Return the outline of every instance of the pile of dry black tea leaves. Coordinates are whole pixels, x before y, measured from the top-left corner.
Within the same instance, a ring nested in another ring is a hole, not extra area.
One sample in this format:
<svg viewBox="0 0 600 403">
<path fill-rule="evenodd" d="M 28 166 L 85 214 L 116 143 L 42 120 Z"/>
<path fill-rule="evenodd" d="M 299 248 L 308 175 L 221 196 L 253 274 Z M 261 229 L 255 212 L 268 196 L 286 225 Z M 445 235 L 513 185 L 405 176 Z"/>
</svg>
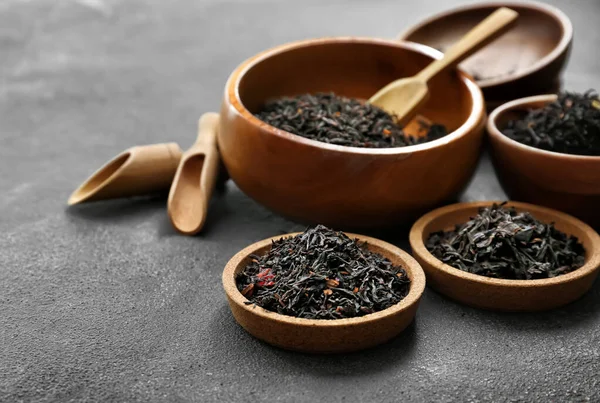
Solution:
<svg viewBox="0 0 600 403">
<path fill-rule="evenodd" d="M 388 259 L 367 249 L 365 244 L 324 226 L 318 225 L 307 229 L 303 232 L 292 237 L 285 237 L 273 242 L 269 251 L 263 256 L 251 256 L 251 261 L 236 278 L 238 290 L 249 300 L 246 304 L 255 304 L 271 311 L 290 316 L 311 319 L 334 319 L 358 317 L 384 310 L 398 303 L 408 295 L 411 281 L 403 267 L 393 265 Z"/>
<path fill-rule="evenodd" d="M 600 156 L 600 100 L 597 93 L 593 90 L 589 90 L 583 94 L 566 92 L 560 93 L 557 100 L 540 109 L 530 110 L 523 119 L 509 121 L 502 131 L 504 135 L 521 143 L 541 149 L 561 153 L 579 155 Z"/>
<path fill-rule="evenodd" d="M 507 207 L 505 203 L 480 208 L 477 215 L 464 224 L 457 225 L 454 230 L 431 233 L 426 244 L 427 249 L 437 258 L 448 265 L 470 273 L 494 278 L 526 280 L 556 277 L 576 270 L 584 264 L 586 250 L 576 237 L 568 235 L 556 229 L 552 223 L 543 223 L 537 220 L 529 212 L 519 212 L 513 207 Z"/>
<path fill-rule="evenodd" d="M 409 146 L 424 143 L 438 139 L 448 134 L 445 126 L 438 124 L 431 124 L 421 121 L 418 136 L 405 135 L 401 126 L 396 123 L 396 118 L 385 111 L 368 103 L 362 103 L 357 100 L 336 95 L 332 93 L 318 93 L 313 95 L 306 94 L 294 97 L 285 97 L 272 100 L 266 103 L 263 109 L 255 116 L 263 121 L 279 129 L 310 139 L 337 145 L 368 148 L 388 148 Z"/>
</svg>

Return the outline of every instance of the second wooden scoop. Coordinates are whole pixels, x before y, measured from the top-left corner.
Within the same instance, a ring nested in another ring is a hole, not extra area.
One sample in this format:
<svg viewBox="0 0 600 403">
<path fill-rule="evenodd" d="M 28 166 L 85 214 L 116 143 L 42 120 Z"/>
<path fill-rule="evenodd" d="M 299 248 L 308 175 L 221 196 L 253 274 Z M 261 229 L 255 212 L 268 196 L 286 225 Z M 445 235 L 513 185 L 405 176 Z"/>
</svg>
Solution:
<svg viewBox="0 0 600 403">
<path fill-rule="evenodd" d="M 217 129 L 220 116 L 216 113 L 206 113 L 200 117 L 198 136 L 195 144 L 183 154 L 175 175 L 170 191 L 168 201 L 168 214 L 173 225 L 179 232 L 190 235 L 198 233 L 202 228 L 206 218 L 209 201 L 215 187 L 219 166 L 219 158 L 217 146 Z"/>
<path fill-rule="evenodd" d="M 494 12 L 470 31 L 459 41 L 446 51 L 443 58 L 433 62 L 415 76 L 394 81 L 380 90 L 369 99 L 369 103 L 396 115 L 399 124 L 403 125 L 410 121 L 419 107 L 425 103 L 429 96 L 428 81 L 439 73 L 448 68 L 455 66 L 472 54 L 506 32 L 518 16 L 517 12 L 508 8 L 502 7 Z"/>
</svg>

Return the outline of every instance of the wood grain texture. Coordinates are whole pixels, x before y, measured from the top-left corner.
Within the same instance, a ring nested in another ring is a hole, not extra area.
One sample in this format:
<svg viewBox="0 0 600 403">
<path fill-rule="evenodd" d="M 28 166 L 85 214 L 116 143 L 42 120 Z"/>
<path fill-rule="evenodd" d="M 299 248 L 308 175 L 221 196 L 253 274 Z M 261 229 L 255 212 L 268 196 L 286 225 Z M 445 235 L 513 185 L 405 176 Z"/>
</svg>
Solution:
<svg viewBox="0 0 600 403">
<path fill-rule="evenodd" d="M 399 35 L 398 39 L 411 41 L 431 46 L 443 52 L 472 27 L 500 6 L 509 7 L 519 13 L 519 17 L 513 29 L 459 65 L 473 75 L 482 89 L 487 102 L 495 104 L 517 98 L 549 92 L 557 87 L 557 81 L 569 58 L 573 36 L 573 29 L 570 19 L 558 8 L 538 2 L 492 1 L 457 7 L 434 15 L 410 27 Z"/>
<path fill-rule="evenodd" d="M 497 10 L 478 24 L 447 50 L 442 58 L 434 61 L 413 77 L 399 79 L 387 85 L 370 98 L 369 102 L 395 115 L 399 123 L 404 126 L 408 123 L 427 100 L 429 96 L 428 83 L 431 79 L 450 67 L 454 67 L 460 62 L 504 33 L 512 26 L 518 15 L 515 11 L 502 7 Z"/>
<path fill-rule="evenodd" d="M 249 246 L 236 254 L 227 264 L 223 272 L 222 282 L 234 318 L 244 329 L 254 336 L 268 343 L 285 349 L 313 353 L 342 353 L 361 350 L 383 343 L 398 335 L 412 322 L 417 310 L 419 302 L 425 288 L 425 275 L 421 267 L 409 254 L 390 244 L 370 237 L 348 233 L 349 237 L 366 243 L 369 250 L 382 255 L 390 260 L 395 265 L 401 265 L 406 271 L 411 281 L 408 295 L 398 303 L 384 310 L 360 317 L 330 320 L 309 319 L 292 317 L 269 311 L 256 305 L 247 305 L 248 300 L 237 289 L 235 278 L 249 262 L 251 254 L 260 255 L 268 252 L 273 240 L 285 237 L 297 235 L 297 232 L 266 239 Z"/>
<path fill-rule="evenodd" d="M 434 257 L 425 247 L 425 243 L 432 232 L 453 229 L 455 225 L 464 223 L 477 214 L 479 208 L 492 205 L 492 200 L 483 202 L 460 203 L 436 209 L 420 218 L 411 229 L 409 237 L 413 256 L 421 265 L 427 276 L 427 284 L 437 291 L 453 299 L 474 307 L 500 311 L 540 311 L 552 309 L 569 303 L 579 298 L 589 290 L 597 277 L 600 266 L 600 237 L 592 228 L 572 216 L 547 208 L 524 203 L 510 202 L 507 206 L 513 206 L 519 211 L 527 211 L 540 221 L 555 223 L 556 228 L 567 234 L 576 236 L 586 249 L 586 258 L 584 266 L 570 273 L 553 278 L 534 280 L 512 280 L 491 278 L 466 272 L 448 265 Z"/>
<path fill-rule="evenodd" d="M 306 139 L 271 127 L 253 115 L 267 99 L 286 95 L 332 91 L 344 96 L 366 99 L 379 88 L 397 78 L 415 75 L 441 54 L 420 45 L 365 38 L 330 38 L 291 43 L 264 52 L 241 64 L 229 78 L 221 110 L 219 149 L 229 175 L 244 192 L 273 211 L 304 222 L 321 223 L 342 228 L 387 226 L 410 220 L 436 205 L 459 195 L 473 174 L 479 156 L 485 113 L 481 91 L 467 75 L 453 71 L 444 72 L 430 81 L 431 97 L 420 112 L 431 121 L 444 124 L 452 133 L 442 139 L 422 145 L 389 149 L 369 149 L 337 146 Z"/>
</svg>

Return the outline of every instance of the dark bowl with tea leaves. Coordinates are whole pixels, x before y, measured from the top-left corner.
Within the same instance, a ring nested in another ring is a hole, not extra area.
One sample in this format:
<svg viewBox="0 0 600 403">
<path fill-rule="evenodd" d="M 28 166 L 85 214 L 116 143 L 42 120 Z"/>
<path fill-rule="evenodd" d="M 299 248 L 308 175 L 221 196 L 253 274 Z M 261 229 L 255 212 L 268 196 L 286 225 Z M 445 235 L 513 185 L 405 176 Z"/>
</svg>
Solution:
<svg viewBox="0 0 600 403">
<path fill-rule="evenodd" d="M 587 146 L 590 154 L 599 151 L 593 141 L 600 141 L 600 136 L 588 144 L 581 143 L 584 128 L 577 125 L 585 121 L 581 117 L 585 112 L 582 107 L 575 104 L 568 110 L 558 111 L 557 95 L 551 94 L 524 98 L 509 102 L 494 110 L 490 115 L 487 126 L 495 171 L 504 190 L 511 199 L 549 207 L 574 215 L 595 227 L 600 226 L 600 155 L 585 155 Z M 550 113 L 543 114 L 536 112 L 550 105 Z M 600 121 L 596 116 L 591 124 L 600 126 Z M 566 98 L 562 102 L 570 102 Z"/>
<path fill-rule="evenodd" d="M 307 40 L 286 44 L 263 52 L 242 63 L 231 75 L 226 85 L 221 111 L 218 144 L 222 159 L 230 176 L 242 191 L 261 204 L 282 215 L 306 223 L 319 223 L 338 228 L 361 228 L 391 226 L 412 220 L 433 207 L 458 197 L 473 176 L 479 155 L 486 115 L 482 92 L 471 77 L 459 70 L 446 71 L 429 82 L 431 96 L 419 112 L 422 120 L 445 126 L 446 136 L 432 136 L 431 141 L 419 141 L 388 147 L 361 147 L 336 144 L 334 139 L 325 142 L 301 136 L 269 124 L 257 116 L 272 99 L 302 95 L 330 93 L 357 100 L 366 100 L 391 81 L 416 74 L 433 60 L 443 57 L 440 52 L 423 45 L 370 38 L 341 37 Z M 337 123 L 318 114 L 304 114 L 301 119 L 321 119 L 332 126 Z M 287 114 L 298 116 L 305 112 L 301 106 Z M 309 101 L 313 107 L 322 99 Z M 370 117 L 365 120 L 367 124 L 374 124 Z"/>
</svg>

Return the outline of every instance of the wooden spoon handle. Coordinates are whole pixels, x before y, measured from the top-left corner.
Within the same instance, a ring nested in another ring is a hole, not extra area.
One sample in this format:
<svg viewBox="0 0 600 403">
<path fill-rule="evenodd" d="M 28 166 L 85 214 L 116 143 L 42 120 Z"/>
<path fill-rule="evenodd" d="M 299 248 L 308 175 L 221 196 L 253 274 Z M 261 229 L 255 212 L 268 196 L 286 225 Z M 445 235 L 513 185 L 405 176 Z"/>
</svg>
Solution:
<svg viewBox="0 0 600 403">
<path fill-rule="evenodd" d="M 195 155 L 204 155 L 204 161 L 202 165 L 202 170 L 200 174 L 200 181 L 199 185 L 202 196 L 201 204 L 207 207 L 211 196 L 214 190 L 219 171 L 219 166 L 220 160 L 217 145 L 217 132 L 219 121 L 219 115 L 216 113 L 206 113 L 199 119 L 198 130 L 198 136 L 196 141 L 189 151 Z"/>
<path fill-rule="evenodd" d="M 198 124 L 198 134 L 196 140 L 194 144 L 188 151 L 194 150 L 196 146 L 204 145 L 216 147 L 216 131 L 219 121 L 219 113 L 209 112 L 203 114 L 200 118 Z"/>
<path fill-rule="evenodd" d="M 449 67 L 454 66 L 503 34 L 509 29 L 518 16 L 517 12 L 506 7 L 502 7 L 490 15 L 471 30 L 449 49 L 445 53 L 443 58 L 430 64 L 417 75 L 418 78 L 426 82 L 443 70 Z"/>
<path fill-rule="evenodd" d="M 198 127 L 198 135 L 195 144 L 187 151 L 192 155 L 198 156 L 203 155 L 204 159 L 201 168 L 199 184 L 200 199 L 195 201 L 199 207 L 203 209 L 200 225 L 193 233 L 199 232 L 202 228 L 207 215 L 208 207 L 211 198 L 215 187 L 219 171 L 219 166 L 220 160 L 217 145 L 217 130 L 219 122 L 219 114 L 210 112 L 203 114 L 199 120 Z"/>
<path fill-rule="evenodd" d="M 181 233 L 191 235 L 199 233 L 204 225 L 207 214 L 209 202 L 216 184 L 219 168 L 219 155 L 217 147 L 217 133 L 219 118 L 218 113 L 206 113 L 200 118 L 198 126 L 199 127 L 197 139 L 193 146 L 184 153 L 172 184 L 168 202 L 168 213 L 174 227 Z"/>
</svg>

